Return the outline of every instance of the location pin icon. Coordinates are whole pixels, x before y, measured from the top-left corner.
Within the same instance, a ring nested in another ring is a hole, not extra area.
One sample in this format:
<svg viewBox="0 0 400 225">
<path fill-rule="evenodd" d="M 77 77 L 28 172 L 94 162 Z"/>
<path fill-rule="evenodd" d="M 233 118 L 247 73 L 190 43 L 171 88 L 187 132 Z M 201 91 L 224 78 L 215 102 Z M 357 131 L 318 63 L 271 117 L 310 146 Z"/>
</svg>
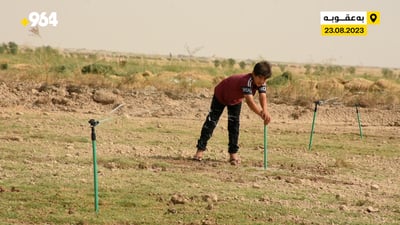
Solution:
<svg viewBox="0 0 400 225">
<path fill-rule="evenodd" d="M 370 16 L 371 21 L 374 23 L 376 21 L 377 17 L 378 16 L 374 13 L 373 12 Z"/>
</svg>

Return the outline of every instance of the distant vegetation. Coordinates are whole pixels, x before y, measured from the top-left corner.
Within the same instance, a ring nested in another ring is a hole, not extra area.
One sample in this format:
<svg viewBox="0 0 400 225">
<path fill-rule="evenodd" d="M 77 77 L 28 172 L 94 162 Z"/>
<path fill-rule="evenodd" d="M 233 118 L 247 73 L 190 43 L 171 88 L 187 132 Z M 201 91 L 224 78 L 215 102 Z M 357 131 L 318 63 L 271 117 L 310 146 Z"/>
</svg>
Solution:
<svg viewBox="0 0 400 225">
<path fill-rule="evenodd" d="M 0 44 L 0 80 L 30 80 L 38 82 L 55 83 L 73 83 L 79 85 L 98 85 L 104 87 L 115 87 L 121 89 L 141 88 L 147 86 L 153 86 L 159 90 L 176 89 L 193 92 L 203 88 L 212 89 L 215 84 L 225 77 L 234 74 L 251 72 L 256 60 L 246 60 L 238 61 L 232 58 L 209 58 L 189 56 L 155 56 L 117 53 L 115 52 L 58 50 L 49 46 L 45 46 L 34 48 L 22 48 L 13 42 Z M 273 76 L 268 82 L 270 101 L 277 103 L 309 105 L 316 100 L 337 97 L 341 103 L 348 105 L 359 104 L 365 107 L 373 107 L 380 106 L 392 109 L 400 104 L 400 74 L 399 69 L 383 68 L 371 68 L 348 66 L 317 64 L 305 64 L 273 63 Z"/>
</svg>

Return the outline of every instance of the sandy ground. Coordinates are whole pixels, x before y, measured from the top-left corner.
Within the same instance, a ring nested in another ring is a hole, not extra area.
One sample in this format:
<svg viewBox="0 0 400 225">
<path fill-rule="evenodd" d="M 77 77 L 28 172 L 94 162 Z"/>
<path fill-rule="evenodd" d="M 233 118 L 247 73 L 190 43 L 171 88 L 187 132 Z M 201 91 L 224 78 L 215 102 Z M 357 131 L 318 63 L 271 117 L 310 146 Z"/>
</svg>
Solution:
<svg viewBox="0 0 400 225">
<path fill-rule="evenodd" d="M 116 89 L 101 89 L 85 87 L 58 85 L 44 85 L 32 83 L 0 83 L 0 110 L 2 119 L 12 118 L 16 115 L 21 115 L 33 113 L 44 113 L 44 115 L 65 114 L 75 114 L 77 118 L 82 118 L 86 115 L 102 115 L 107 118 L 114 107 L 125 105 L 115 114 L 139 123 L 153 123 L 166 124 L 178 121 L 186 126 L 192 126 L 194 121 L 203 121 L 207 114 L 212 94 L 209 90 L 201 90 L 196 93 L 177 93 L 169 91 L 160 91 L 151 86 L 138 90 L 123 91 Z M 398 180 L 394 179 L 399 170 L 398 158 L 382 161 L 373 155 L 369 157 L 356 156 L 341 163 L 352 163 L 357 164 L 361 162 L 367 166 L 369 162 L 376 169 L 384 169 L 388 178 L 380 183 L 370 183 L 368 179 L 364 179 L 356 175 L 338 174 L 330 167 L 322 163 L 312 167 L 303 166 L 295 163 L 284 163 L 272 166 L 275 171 L 279 169 L 293 171 L 293 176 L 270 175 L 269 179 L 271 184 L 282 182 L 288 183 L 295 187 L 311 185 L 315 189 L 321 189 L 332 188 L 329 192 L 351 186 L 352 190 L 347 193 L 342 191 L 337 198 L 345 198 L 349 195 L 356 195 L 360 189 L 385 190 L 383 200 L 398 191 Z M 348 107 L 338 104 L 326 104 L 318 107 L 315 128 L 315 138 L 317 143 L 319 139 L 327 138 L 324 134 L 338 134 L 349 133 L 354 134 L 356 140 L 359 131 L 355 107 Z M 400 149 L 399 137 L 400 129 L 400 110 L 388 110 L 368 108 L 360 108 L 362 127 L 366 135 L 373 136 L 379 146 L 391 142 L 395 148 Z M 273 121 L 271 125 L 271 138 L 278 137 L 280 133 L 292 132 L 308 137 L 311 127 L 314 107 L 313 103 L 306 107 L 269 103 L 269 108 Z M 276 146 L 271 149 L 272 153 L 289 154 L 298 159 L 310 157 L 322 162 L 326 156 L 307 152 L 305 144 L 301 151 L 283 148 Z M 253 125 L 259 123 L 259 119 L 244 105 L 242 113 L 242 122 L 245 128 L 244 132 Z M 192 172 L 193 162 L 166 157 L 162 159 L 177 165 L 185 170 Z M 137 156 L 147 157 L 153 153 L 152 147 L 143 147 L 144 151 L 136 151 Z M 219 161 L 206 161 L 202 166 L 194 169 L 204 170 L 204 166 L 209 166 L 212 171 L 216 164 L 224 163 Z M 190 157 L 194 148 L 182 153 L 182 157 Z M 259 163 L 244 159 L 244 165 Z M 8 142 L 19 138 L 10 134 Z M 364 210 L 373 212 L 377 206 Z M 362 176 L 372 176 L 373 172 L 367 173 Z M 376 195 L 372 202 L 383 196 Z M 226 129 L 223 122 L 220 129 Z M 349 206 L 344 205 L 344 210 L 348 210 Z M 292 204 L 281 200 L 283 204 Z M 225 114 L 221 120 L 226 120 Z M 30 121 L 20 121 L 25 124 Z M 370 191 L 365 194 L 371 196 Z M 382 202 L 382 209 L 386 203 Z M 388 205 L 395 204 L 389 201 Z M 143 148 L 140 146 L 133 150 Z"/>
</svg>

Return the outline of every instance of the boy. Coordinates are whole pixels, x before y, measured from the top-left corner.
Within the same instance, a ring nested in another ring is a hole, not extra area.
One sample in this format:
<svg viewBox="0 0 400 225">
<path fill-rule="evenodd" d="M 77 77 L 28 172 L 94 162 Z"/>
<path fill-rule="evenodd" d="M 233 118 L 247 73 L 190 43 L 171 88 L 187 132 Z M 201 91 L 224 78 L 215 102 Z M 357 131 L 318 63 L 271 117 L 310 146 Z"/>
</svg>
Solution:
<svg viewBox="0 0 400 225">
<path fill-rule="evenodd" d="M 271 78 L 271 65 L 266 61 L 260 61 L 254 67 L 252 73 L 239 75 L 233 75 L 223 80 L 215 87 L 210 109 L 202 128 L 200 137 L 197 144 L 197 151 L 193 159 L 196 160 L 201 161 L 209 139 L 211 138 L 212 134 L 225 107 L 228 109 L 228 118 L 229 146 L 228 151 L 230 155 L 229 161 L 233 166 L 241 163 L 237 153 L 239 149 L 238 142 L 241 105 L 243 98 L 246 99 L 246 102 L 250 109 L 258 115 L 264 120 L 264 124 L 268 124 L 271 119 L 270 115 L 267 109 L 266 84 L 266 79 Z M 253 96 L 254 96 L 257 90 L 259 93 L 259 100 L 261 108 L 255 103 Z"/>
</svg>

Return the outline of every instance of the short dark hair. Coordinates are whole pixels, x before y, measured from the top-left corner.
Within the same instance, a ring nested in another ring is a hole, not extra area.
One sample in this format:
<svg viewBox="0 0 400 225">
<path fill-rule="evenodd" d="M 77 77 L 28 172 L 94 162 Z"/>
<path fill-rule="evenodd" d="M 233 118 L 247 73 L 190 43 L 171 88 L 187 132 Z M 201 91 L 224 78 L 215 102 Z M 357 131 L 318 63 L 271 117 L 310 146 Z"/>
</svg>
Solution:
<svg viewBox="0 0 400 225">
<path fill-rule="evenodd" d="M 267 61 L 260 61 L 254 66 L 253 73 L 256 76 L 260 76 L 266 78 L 266 79 L 271 77 L 271 66 L 269 62 Z"/>
</svg>

